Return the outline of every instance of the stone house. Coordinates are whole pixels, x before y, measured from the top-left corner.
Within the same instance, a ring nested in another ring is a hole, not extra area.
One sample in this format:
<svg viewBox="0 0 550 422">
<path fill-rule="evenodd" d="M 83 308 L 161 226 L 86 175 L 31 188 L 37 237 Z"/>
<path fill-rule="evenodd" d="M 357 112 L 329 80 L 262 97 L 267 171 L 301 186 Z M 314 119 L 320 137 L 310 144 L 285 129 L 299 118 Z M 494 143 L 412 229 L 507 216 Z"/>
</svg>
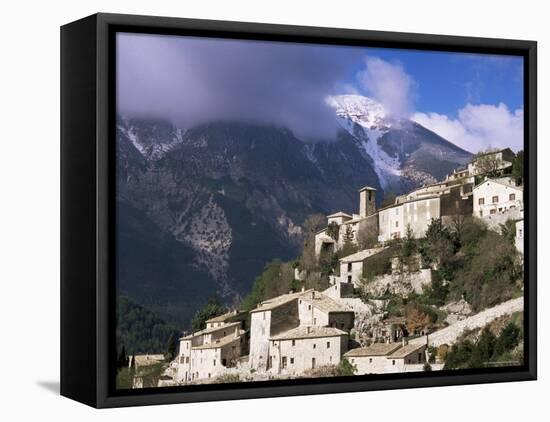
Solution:
<svg viewBox="0 0 550 422">
<path fill-rule="evenodd" d="M 322 326 L 338 328 L 342 330 L 349 331 L 354 326 L 354 312 L 350 310 L 328 296 L 314 290 L 312 290 L 301 295 L 298 299 L 298 311 L 300 326 L 308 325 L 309 326 Z"/>
<path fill-rule="evenodd" d="M 251 318 L 250 327 L 250 343 L 249 366 L 253 369 L 266 369 L 269 352 L 269 338 L 277 335 L 299 326 L 300 324 L 298 309 L 298 298 L 304 294 L 312 291 L 310 290 L 303 292 L 285 294 L 262 302 L 254 309 L 250 313 Z"/>
<path fill-rule="evenodd" d="M 237 321 L 220 325 L 212 326 L 198 332 L 180 338 L 180 342 L 179 353 L 177 359 L 177 364 L 176 379 L 180 382 L 186 383 L 202 379 L 206 379 L 217 376 L 223 372 L 225 368 L 234 366 L 241 355 L 241 350 L 244 346 L 245 338 L 245 331 L 241 329 L 241 323 Z"/>
<path fill-rule="evenodd" d="M 270 337 L 270 352 L 268 360 L 268 369 L 273 373 L 295 375 L 308 370 L 327 365 L 335 365 L 339 363 L 348 346 L 348 333 L 337 328 L 313 326 L 308 325 L 298 327 L 276 336 Z"/>
<path fill-rule="evenodd" d="M 405 317 L 391 317 L 380 321 L 373 327 L 372 332 L 372 338 L 378 341 L 385 343 L 390 343 L 401 342 L 404 337 L 408 335 L 406 325 L 407 321 Z"/>
<path fill-rule="evenodd" d="M 488 156 L 497 164 L 497 169 L 503 172 L 512 167 L 512 165 L 515 155 L 513 151 L 509 148 L 505 148 L 499 150 L 493 151 L 478 155 L 468 164 L 468 172 L 470 176 L 482 175 L 484 172 L 478 164 L 480 161 Z"/>
<path fill-rule="evenodd" d="M 343 355 L 351 364 L 357 367 L 355 375 L 392 373 L 422 371 L 423 367 L 426 362 L 426 344 L 407 344 L 403 341 L 402 343 L 375 343 L 369 346 L 350 350 Z"/>
<path fill-rule="evenodd" d="M 367 258 L 384 250 L 384 246 L 379 248 L 366 249 L 339 259 L 340 271 L 339 281 L 343 282 L 350 283 L 357 287 L 363 275 L 364 262 Z"/>
<path fill-rule="evenodd" d="M 511 178 L 498 178 L 494 179 L 487 179 L 473 188 L 473 215 L 477 217 L 481 218 L 491 226 L 498 226 L 498 224 L 503 223 L 508 219 L 517 219 L 523 208 L 523 187 L 515 185 Z"/>
<path fill-rule="evenodd" d="M 409 225 L 413 232 L 415 238 L 419 238 L 424 237 L 426 230 L 434 218 L 440 218 L 440 196 L 436 194 L 434 195 L 425 196 L 402 203 L 398 203 L 379 210 L 379 232 L 378 241 L 384 242 L 405 237 L 407 229 Z"/>
<path fill-rule="evenodd" d="M 357 243 L 357 235 L 360 230 L 372 228 L 376 233 L 378 226 L 378 221 L 375 201 L 376 189 L 366 186 L 359 190 L 359 213 L 351 215 L 342 211 L 331 214 L 327 216 L 327 228 L 320 230 L 315 237 L 315 253 L 317 257 L 324 251 L 331 253 L 335 252 L 342 248 L 345 242 L 345 239 L 349 232 L 352 238 L 352 242 Z M 335 239 L 328 234 L 328 226 L 332 223 L 336 224 L 338 228 L 338 235 Z"/>
<path fill-rule="evenodd" d="M 251 329 L 249 363 L 250 368 L 258 370 L 269 370 L 273 365 L 270 361 L 274 355 L 272 339 L 285 335 L 290 332 L 308 334 L 315 332 L 318 337 L 320 333 L 331 333 L 329 337 L 336 333 L 347 336 L 347 332 L 354 326 L 354 312 L 346 308 L 330 297 L 313 289 L 305 291 L 286 294 L 260 303 L 257 308 L 251 311 Z M 324 357 L 319 357 L 318 363 L 326 364 Z M 302 364 L 295 366 L 296 370 L 302 368 Z M 328 329 L 323 331 L 318 331 L 320 327 Z M 330 355 L 335 359 L 337 355 Z M 311 355 L 313 359 L 317 355 Z"/>
</svg>

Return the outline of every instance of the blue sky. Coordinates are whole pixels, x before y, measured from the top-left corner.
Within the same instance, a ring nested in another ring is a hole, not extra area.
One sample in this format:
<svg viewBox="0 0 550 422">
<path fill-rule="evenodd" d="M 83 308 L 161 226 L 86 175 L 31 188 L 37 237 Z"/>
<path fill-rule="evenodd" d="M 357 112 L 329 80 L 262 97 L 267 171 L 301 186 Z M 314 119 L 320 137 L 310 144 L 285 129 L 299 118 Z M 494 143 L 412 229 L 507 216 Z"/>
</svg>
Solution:
<svg viewBox="0 0 550 422">
<path fill-rule="evenodd" d="M 463 53 L 432 52 L 413 50 L 381 49 L 370 49 L 364 49 L 364 55 L 378 57 L 390 63 L 399 63 L 416 83 L 414 91 L 414 103 L 418 111 L 442 113 L 452 117 L 456 117 L 458 110 L 468 103 L 477 104 L 497 104 L 501 102 L 505 104 L 511 109 L 523 109 L 523 58 L 514 56 L 503 56 Z M 350 67 L 347 83 L 356 84 L 356 75 L 364 66 L 364 62 Z"/>
<path fill-rule="evenodd" d="M 511 147 L 516 151 L 523 148 L 523 65 L 520 57 L 321 45 L 121 33 L 117 37 L 117 107 L 119 113 L 127 115 L 145 115 L 168 118 L 184 129 L 208 121 L 224 119 L 255 121 L 289 127 L 299 138 L 311 140 L 334 140 L 338 125 L 334 111 L 326 103 L 327 96 L 349 93 L 366 95 L 380 102 L 389 113 L 414 120 L 459 146 L 472 152 L 498 147 Z"/>
</svg>

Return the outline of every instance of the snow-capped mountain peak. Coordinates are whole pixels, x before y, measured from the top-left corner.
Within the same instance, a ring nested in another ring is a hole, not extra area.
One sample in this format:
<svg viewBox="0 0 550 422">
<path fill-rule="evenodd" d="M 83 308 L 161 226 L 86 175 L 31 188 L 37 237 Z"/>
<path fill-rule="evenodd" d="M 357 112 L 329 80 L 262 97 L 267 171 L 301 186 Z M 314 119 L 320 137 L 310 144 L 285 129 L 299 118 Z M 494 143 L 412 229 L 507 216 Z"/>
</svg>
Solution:
<svg viewBox="0 0 550 422">
<path fill-rule="evenodd" d="M 349 94 L 351 95 L 337 95 L 327 97 L 326 101 L 328 105 L 334 108 L 338 117 L 348 119 L 368 129 L 377 129 L 382 130 L 391 127 L 387 112 L 383 105 L 368 97 L 359 95 Z"/>
<path fill-rule="evenodd" d="M 334 108 L 340 125 L 358 141 L 364 153 L 373 160 L 375 172 L 377 173 L 381 186 L 385 188 L 390 184 L 393 179 L 398 179 L 401 174 L 401 164 L 398 157 L 388 155 L 377 142 L 383 135 L 389 131 L 392 125 L 387 112 L 383 105 L 368 97 L 357 95 L 338 95 L 328 97 L 326 101 L 328 105 Z"/>
</svg>

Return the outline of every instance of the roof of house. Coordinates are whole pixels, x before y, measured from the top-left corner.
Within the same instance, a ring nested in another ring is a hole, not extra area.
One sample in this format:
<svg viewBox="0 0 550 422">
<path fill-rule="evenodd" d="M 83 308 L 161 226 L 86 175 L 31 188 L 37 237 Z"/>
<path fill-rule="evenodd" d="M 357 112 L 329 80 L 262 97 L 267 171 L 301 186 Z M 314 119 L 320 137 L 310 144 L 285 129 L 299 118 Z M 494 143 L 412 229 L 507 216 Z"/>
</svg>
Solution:
<svg viewBox="0 0 550 422">
<path fill-rule="evenodd" d="M 369 186 L 365 186 L 361 188 L 360 187 L 359 192 L 361 192 L 365 190 L 375 191 L 378 190 L 374 188 Z"/>
<path fill-rule="evenodd" d="M 410 203 L 427 200 L 440 198 L 441 195 L 435 194 L 431 195 L 428 195 L 420 197 L 417 197 L 403 202 L 397 203 L 392 204 L 379 209 L 376 211 L 379 212 L 384 211 L 398 206 L 402 206 L 408 203 Z"/>
<path fill-rule="evenodd" d="M 401 343 L 374 343 L 367 347 L 357 348 L 349 350 L 344 356 L 349 357 L 372 356 L 387 356 L 394 352 L 401 347 Z"/>
<path fill-rule="evenodd" d="M 352 216 L 351 215 L 346 213 L 342 211 L 340 211 L 329 215 L 327 215 L 327 218 L 344 217 L 348 218 L 352 218 Z"/>
<path fill-rule="evenodd" d="M 425 347 L 425 344 L 407 344 L 402 347 L 401 347 L 391 354 L 388 358 L 404 358 L 412 353 L 413 353 Z"/>
<path fill-rule="evenodd" d="M 493 182 L 504 186 L 510 188 L 520 191 L 523 191 L 523 186 L 518 186 L 513 182 L 511 178 L 507 177 L 502 177 L 504 178 L 488 178 L 484 180 L 474 187 L 474 189 L 475 189 L 484 184 L 488 182 Z"/>
<path fill-rule="evenodd" d="M 207 328 L 180 338 L 180 340 L 190 340 L 195 337 L 202 335 L 210 334 L 214 332 L 221 331 L 225 329 L 232 328 L 241 324 L 241 323 L 237 321 L 238 322 L 228 323 L 218 327 L 215 327 Z"/>
<path fill-rule="evenodd" d="M 312 291 L 308 294 L 304 294 L 299 298 L 310 304 L 316 308 L 324 312 L 353 312 L 336 301 L 324 294 L 319 292 Z M 312 297 L 311 293 L 314 293 L 314 297 Z"/>
<path fill-rule="evenodd" d="M 489 151 L 481 153 L 476 154 L 473 158 L 471 162 L 472 162 L 483 156 L 495 154 L 508 150 L 512 152 L 514 152 L 508 147 L 500 149 L 498 149 L 493 151 Z"/>
<path fill-rule="evenodd" d="M 301 326 L 290 330 L 278 335 L 271 337 L 270 340 L 302 339 L 311 338 L 334 337 L 347 335 L 348 333 L 342 330 L 332 327 L 306 326 Z"/>
<path fill-rule="evenodd" d="M 206 320 L 206 323 L 223 322 L 224 322 L 233 317 L 239 314 L 241 312 L 234 310 L 236 311 L 231 311 L 221 315 Z"/>
<path fill-rule="evenodd" d="M 192 346 L 191 349 L 194 350 L 201 350 L 219 348 L 230 344 L 236 341 L 240 341 L 240 337 L 246 332 L 243 330 L 239 330 L 239 336 L 235 336 L 234 334 L 228 335 L 217 340 L 211 343 L 199 345 L 200 346 Z"/>
<path fill-rule="evenodd" d="M 258 304 L 256 308 L 249 312 L 252 313 L 263 311 L 271 310 L 277 307 L 297 299 L 300 296 L 304 294 L 313 290 L 313 288 L 304 292 L 289 293 L 266 300 Z"/>
<path fill-rule="evenodd" d="M 362 261 L 368 257 L 369 257 L 383 251 L 386 247 L 381 247 L 379 248 L 365 249 L 363 250 L 347 256 L 340 259 L 340 262 L 343 263 L 357 262 Z"/>
</svg>

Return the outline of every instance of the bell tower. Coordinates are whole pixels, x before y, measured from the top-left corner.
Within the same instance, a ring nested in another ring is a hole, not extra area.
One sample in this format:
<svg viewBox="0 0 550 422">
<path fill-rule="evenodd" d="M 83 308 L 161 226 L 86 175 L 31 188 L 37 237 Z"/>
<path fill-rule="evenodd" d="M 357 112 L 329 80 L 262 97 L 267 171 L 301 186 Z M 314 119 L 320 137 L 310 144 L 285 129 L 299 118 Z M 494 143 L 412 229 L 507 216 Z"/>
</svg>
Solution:
<svg viewBox="0 0 550 422">
<path fill-rule="evenodd" d="M 360 199 L 359 213 L 361 218 L 369 216 L 376 212 L 376 208 L 375 199 L 376 189 L 368 186 L 365 186 L 359 190 L 360 196 L 359 201 Z"/>
</svg>

